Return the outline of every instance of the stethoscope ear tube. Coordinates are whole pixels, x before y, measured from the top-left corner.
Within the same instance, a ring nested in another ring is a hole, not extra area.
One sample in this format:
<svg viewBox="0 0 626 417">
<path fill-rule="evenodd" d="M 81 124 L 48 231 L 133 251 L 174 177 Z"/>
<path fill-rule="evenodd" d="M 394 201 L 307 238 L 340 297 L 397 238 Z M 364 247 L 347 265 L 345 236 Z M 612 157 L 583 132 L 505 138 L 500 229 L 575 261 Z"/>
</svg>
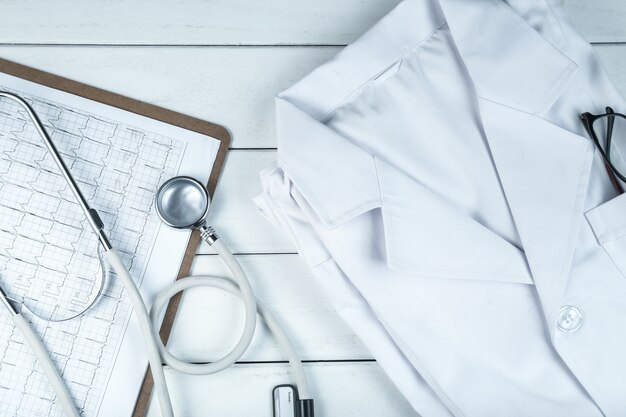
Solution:
<svg viewBox="0 0 626 417">
<path fill-rule="evenodd" d="M 51 357 L 48 353 L 40 337 L 36 333 L 28 321 L 13 306 L 8 300 L 4 293 L 0 288 L 0 297 L 8 311 L 9 311 L 16 326 L 19 329 L 34 353 L 40 367 L 41 367 L 49 381 L 59 403 L 68 417 L 81 417 L 65 384 Z"/>
<path fill-rule="evenodd" d="M 107 250 L 111 250 L 112 246 L 105 232 L 103 223 L 97 211 L 89 206 L 89 204 L 79 188 L 78 184 L 67 167 L 62 157 L 37 115 L 28 102 L 19 96 L 15 94 L 3 91 L 0 91 L 0 96 L 11 100 L 18 104 L 25 110 L 58 168 L 83 211 L 90 226 L 98 238 L 103 247 Z"/>
<path fill-rule="evenodd" d="M 67 415 L 71 417 L 81 417 L 65 384 L 60 374 L 47 351 L 40 337 L 36 334 L 28 321 L 20 313 L 13 316 L 14 323 L 20 330 L 37 358 L 39 366 L 42 368 L 50 383 L 57 397 L 58 401 Z"/>
</svg>

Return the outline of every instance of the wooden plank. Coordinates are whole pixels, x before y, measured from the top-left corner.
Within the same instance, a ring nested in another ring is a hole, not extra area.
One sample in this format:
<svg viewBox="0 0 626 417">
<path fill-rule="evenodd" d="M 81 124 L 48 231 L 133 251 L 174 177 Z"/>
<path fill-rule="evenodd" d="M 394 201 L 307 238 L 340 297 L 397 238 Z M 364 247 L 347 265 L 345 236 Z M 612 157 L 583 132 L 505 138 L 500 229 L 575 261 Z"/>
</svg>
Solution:
<svg viewBox="0 0 626 417">
<path fill-rule="evenodd" d="M 626 3 L 622 0 L 597 0 L 593 1 L 583 0 L 559 0 L 573 25 L 585 38 L 592 42 L 626 42 L 626 37 Z"/>
<path fill-rule="evenodd" d="M 58 0 L 53 2 L 46 0 L 3 0 L 2 5 L 2 42 L 8 44 L 87 44 L 130 45 L 134 44 L 183 45 L 271 45 L 318 44 L 333 45 L 350 43 L 395 6 L 400 0 L 325 0 L 296 2 L 289 0 L 216 0 L 200 1 L 136 0 L 129 2 L 90 0 Z M 626 3 L 622 0 L 562 0 L 568 14 L 576 27 L 591 41 L 602 42 L 626 41 Z"/>
<path fill-rule="evenodd" d="M 248 275 L 256 296 L 275 316 L 290 337 L 301 359 L 306 360 L 324 360 L 371 359 L 371 355 L 331 306 L 323 290 L 302 260 L 296 255 L 275 255 L 246 255 L 237 257 Z M 214 288 L 194 288 L 184 294 L 168 346 L 175 355 L 194 362 L 210 362 L 224 356 L 235 344 L 243 327 L 244 311 L 242 303 L 237 297 Z M 241 361 L 281 361 L 285 359 L 269 330 L 260 322 L 249 350 L 243 357 Z M 195 275 L 212 275 L 220 277 L 230 277 L 231 275 L 219 257 L 212 255 L 196 256 L 191 273 Z"/>
<path fill-rule="evenodd" d="M 626 45 L 604 45 L 600 46 L 596 46 L 595 49 L 609 77 L 622 96 L 626 97 L 626 71 L 624 70 L 626 65 Z"/>
<path fill-rule="evenodd" d="M 313 2 L 296 2 L 288 0 L 171 1 L 135 0 L 131 2 L 62 0 L 52 2 L 44 0 L 5 0 L 2 4 L 2 39 L 3 43 L 54 44 L 125 44 L 193 45 L 222 44 L 230 45 L 251 44 L 257 45 L 291 44 L 345 44 L 352 41 L 395 6 L 400 0 L 320 0 Z"/>
<path fill-rule="evenodd" d="M 176 417 L 226 416 L 272 417 L 271 391 L 276 385 L 290 382 L 287 365 L 282 364 L 245 364 L 232 367 L 217 375 L 201 376 L 181 375 L 166 367 L 166 375 L 169 385 Z M 359 417 L 419 417 L 375 362 L 367 363 L 318 363 L 304 365 L 311 385 L 316 407 L 316 416 Z M 154 397 L 148 413 L 148 417 L 160 417 Z"/>
<path fill-rule="evenodd" d="M 0 57 L 15 61 L 105 89 L 226 126 L 234 137 L 230 146 L 236 148 L 265 147 L 275 147 L 274 97 L 277 93 L 293 84 L 339 51 L 339 47 L 273 47 L 261 48 L 239 47 L 146 48 L 130 47 L 0 47 Z"/>
<path fill-rule="evenodd" d="M 303 77 L 338 52 L 339 47 L 203 47 L 177 48 L 107 47 L 0 47 L 0 56 L 177 111 L 225 125 L 233 135 L 232 148 L 275 148 L 274 96 Z M 626 45 L 604 45 L 595 47 L 619 90 L 626 95 Z"/>
</svg>

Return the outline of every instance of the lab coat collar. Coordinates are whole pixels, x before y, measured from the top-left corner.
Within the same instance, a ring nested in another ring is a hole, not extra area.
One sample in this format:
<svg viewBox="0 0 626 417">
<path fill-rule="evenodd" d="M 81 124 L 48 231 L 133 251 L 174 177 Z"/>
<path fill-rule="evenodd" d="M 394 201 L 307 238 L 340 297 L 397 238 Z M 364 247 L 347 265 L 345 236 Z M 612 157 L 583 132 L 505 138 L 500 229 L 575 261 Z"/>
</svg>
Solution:
<svg viewBox="0 0 626 417">
<path fill-rule="evenodd" d="M 411 178 L 398 172 L 397 168 L 374 156 L 280 96 L 277 101 L 278 163 L 313 212 L 310 222 L 321 225 L 327 231 L 343 226 L 361 214 L 374 209 L 381 209 L 383 220 L 383 236 L 373 235 L 374 239 L 384 238 L 385 260 L 389 268 L 412 275 L 475 280 L 485 280 L 529 284 L 533 283 L 524 254 L 512 244 L 447 202 L 444 198 L 421 186 Z"/>
<path fill-rule="evenodd" d="M 436 0 L 408 0 L 401 3 L 360 38 L 341 51 L 327 63 L 320 66 L 302 80 L 280 94 L 279 97 L 292 103 L 315 119 L 321 120 L 349 98 L 357 91 L 371 80 L 382 74 L 410 51 L 446 24 L 445 18 Z"/>
<path fill-rule="evenodd" d="M 400 4 L 359 39 L 344 49 L 329 62 L 319 67 L 302 80 L 278 95 L 276 104 L 277 120 L 278 162 L 308 200 L 325 227 L 333 228 L 363 212 L 382 205 L 374 157 L 323 125 L 325 117 L 370 80 L 383 73 L 391 66 L 445 24 L 445 18 L 436 0 L 410 0 Z"/>
<path fill-rule="evenodd" d="M 576 74 L 578 66 L 560 50 L 554 46 L 527 22 L 503 0 L 439 0 L 456 46 L 470 75 L 478 96 L 532 114 L 541 114 L 551 107 Z"/>
</svg>

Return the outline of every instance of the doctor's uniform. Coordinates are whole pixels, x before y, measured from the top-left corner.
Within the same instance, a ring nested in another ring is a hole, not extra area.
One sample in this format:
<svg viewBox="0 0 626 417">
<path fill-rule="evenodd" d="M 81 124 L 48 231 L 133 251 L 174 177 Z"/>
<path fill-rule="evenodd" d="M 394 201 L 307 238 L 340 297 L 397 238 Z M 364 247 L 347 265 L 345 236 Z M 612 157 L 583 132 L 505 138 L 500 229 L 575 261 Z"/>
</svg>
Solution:
<svg viewBox="0 0 626 417">
<path fill-rule="evenodd" d="M 278 164 L 262 172 L 263 190 L 255 200 L 265 216 L 290 235 L 340 315 L 352 327 L 416 411 L 425 417 L 559 417 L 626 416 L 626 195 L 616 195 L 601 159 L 578 117 L 582 112 L 603 113 L 606 105 L 625 113 L 626 103 L 610 83 L 590 45 L 573 30 L 556 4 L 543 0 L 406 0 L 352 45 L 277 97 Z"/>
</svg>

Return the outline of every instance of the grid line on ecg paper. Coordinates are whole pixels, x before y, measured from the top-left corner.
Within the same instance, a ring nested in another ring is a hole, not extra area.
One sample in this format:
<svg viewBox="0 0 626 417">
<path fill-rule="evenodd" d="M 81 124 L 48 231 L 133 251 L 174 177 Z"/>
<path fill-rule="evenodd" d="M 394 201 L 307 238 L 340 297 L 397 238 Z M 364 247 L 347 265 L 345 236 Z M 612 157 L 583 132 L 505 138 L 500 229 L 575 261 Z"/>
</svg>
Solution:
<svg viewBox="0 0 626 417">
<path fill-rule="evenodd" d="M 98 245 L 74 199 L 26 115 L 14 105 L 0 100 L 0 192 L 3 198 L 0 204 L 0 284 L 15 298 L 40 302 L 47 300 L 58 302 L 67 286 L 83 295 L 92 290 L 100 269 L 97 253 Z M 141 278 L 154 242 L 156 219 L 152 209 L 152 196 L 160 183 L 176 173 L 183 151 L 182 142 L 35 97 L 25 96 L 39 116 L 90 203 L 98 209 L 114 243 L 136 280 Z M 79 318 L 65 322 L 45 322 L 30 314 L 30 319 L 51 353 L 83 415 L 96 416 L 121 340 L 130 309 L 119 282 L 109 276 L 98 303 Z M 28 346 L 3 310 L 0 317 L 0 415 L 13 417 L 62 416 L 62 410 L 55 404 L 55 397 Z M 78 298 L 78 304 L 89 301 Z"/>
</svg>

